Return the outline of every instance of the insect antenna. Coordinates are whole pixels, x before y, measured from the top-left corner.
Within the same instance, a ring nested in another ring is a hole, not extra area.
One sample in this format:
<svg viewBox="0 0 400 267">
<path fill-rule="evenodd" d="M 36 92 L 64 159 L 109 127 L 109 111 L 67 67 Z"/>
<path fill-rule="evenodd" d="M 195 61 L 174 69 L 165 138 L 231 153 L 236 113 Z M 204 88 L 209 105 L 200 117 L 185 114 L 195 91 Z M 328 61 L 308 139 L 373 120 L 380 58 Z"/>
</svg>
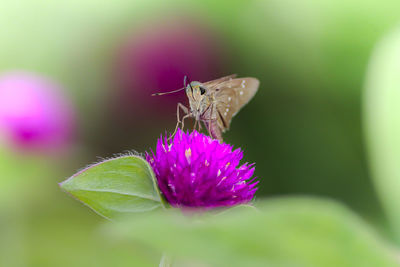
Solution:
<svg viewBox="0 0 400 267">
<path fill-rule="evenodd" d="M 178 92 L 185 89 L 185 87 L 178 89 L 173 91 L 165 92 L 156 93 L 152 94 L 152 96 L 156 96 L 170 94 L 177 92 Z"/>
<path fill-rule="evenodd" d="M 193 95 L 193 89 L 191 85 L 191 81 L 188 76 L 185 76 L 184 79 L 184 84 L 186 84 L 186 80 L 188 80 L 189 85 L 191 89 Z M 185 86 L 186 88 L 186 85 Z"/>
<path fill-rule="evenodd" d="M 193 90 L 190 84 L 190 80 L 189 79 L 185 74 L 184 79 L 184 87 L 173 91 L 165 92 L 155 93 L 151 95 L 153 96 L 157 96 L 169 94 L 173 93 L 178 92 L 185 89 L 186 87 L 186 82 L 188 79 L 190 87 L 193 93 Z"/>
<path fill-rule="evenodd" d="M 184 78 L 183 85 L 184 83 L 184 88 L 186 88 L 186 82 L 188 77 L 185 75 Z"/>
</svg>

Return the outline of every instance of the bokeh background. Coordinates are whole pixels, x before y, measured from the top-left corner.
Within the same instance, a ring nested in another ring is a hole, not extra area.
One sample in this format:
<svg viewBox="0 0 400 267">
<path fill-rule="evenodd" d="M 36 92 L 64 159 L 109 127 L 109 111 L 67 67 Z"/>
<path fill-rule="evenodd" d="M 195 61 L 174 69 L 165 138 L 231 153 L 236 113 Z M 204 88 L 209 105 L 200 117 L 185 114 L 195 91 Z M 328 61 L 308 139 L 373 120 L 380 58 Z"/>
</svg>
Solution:
<svg viewBox="0 0 400 267">
<path fill-rule="evenodd" d="M 182 87 L 184 74 L 192 80 L 206 81 L 234 73 L 243 76 L 257 77 L 261 82 L 259 91 L 253 100 L 234 118 L 231 129 L 224 137 L 227 142 L 244 149 L 246 161 L 257 163 L 256 174 L 261 182 L 256 198 L 290 195 L 309 195 L 331 198 L 345 204 L 366 220 L 395 245 L 400 240 L 391 226 L 390 217 L 374 184 L 366 139 L 363 101 L 369 63 L 377 45 L 400 24 L 400 2 L 395 0 L 372 1 L 366 0 L 301 0 L 201 1 L 157 0 L 111 1 L 95 0 L 77 1 L 1 0 L 0 8 L 0 266 L 131 266 L 129 262 L 136 262 L 137 266 L 157 265 L 159 259 L 143 246 L 97 242 L 94 227 L 104 220 L 60 190 L 57 184 L 88 164 L 127 150 L 143 152 L 155 146 L 156 137 L 175 128 L 177 102 L 188 103 L 183 92 L 167 96 L 151 97 L 151 93 L 168 91 Z"/>
</svg>

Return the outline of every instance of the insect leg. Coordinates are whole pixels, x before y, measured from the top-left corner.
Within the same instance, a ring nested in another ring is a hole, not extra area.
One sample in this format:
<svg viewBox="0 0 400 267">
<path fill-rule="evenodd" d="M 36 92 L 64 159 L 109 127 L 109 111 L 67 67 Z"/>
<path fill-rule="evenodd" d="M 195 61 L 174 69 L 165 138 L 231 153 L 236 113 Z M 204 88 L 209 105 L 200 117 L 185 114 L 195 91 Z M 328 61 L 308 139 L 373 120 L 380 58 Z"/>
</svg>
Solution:
<svg viewBox="0 0 400 267">
<path fill-rule="evenodd" d="M 201 128 L 201 124 L 199 120 L 195 120 L 193 128 L 193 130 L 196 130 L 196 126 L 198 131 L 201 131 L 202 127 Z"/>
<path fill-rule="evenodd" d="M 186 115 L 182 117 L 181 126 L 182 124 L 182 130 L 184 127 L 184 120 L 189 117 L 192 116 L 192 113 L 190 113 L 186 114 Z"/>
<path fill-rule="evenodd" d="M 183 105 L 182 103 L 178 103 L 177 106 L 177 123 L 175 129 L 173 133 L 168 140 L 172 138 L 175 134 L 176 133 L 180 123 L 182 123 L 182 129 L 183 127 L 183 122 L 184 118 L 189 117 L 191 116 L 191 112 L 190 114 L 188 108 Z M 181 122 L 180 115 L 180 109 L 186 114 L 182 119 L 182 121 Z"/>
<path fill-rule="evenodd" d="M 209 136 L 211 136 L 212 138 L 212 136 L 209 125 L 211 124 L 211 121 L 209 120 L 207 121 L 203 121 L 204 125 L 207 129 Z"/>
<path fill-rule="evenodd" d="M 195 120 L 193 128 L 193 130 L 195 130 L 198 122 L 199 121 Z"/>
<path fill-rule="evenodd" d="M 212 105 L 211 108 L 210 116 L 208 126 L 208 132 L 211 133 L 211 125 L 213 111 L 214 105 Z M 209 135 L 213 136 L 211 134 Z"/>
<path fill-rule="evenodd" d="M 212 138 L 217 139 L 222 142 L 223 141 L 221 131 L 218 125 L 218 118 L 213 118 L 213 114 L 215 110 L 218 112 L 218 110 L 215 106 L 214 104 L 211 104 L 207 107 L 206 112 L 209 108 L 210 110 L 210 112 L 208 118 L 203 118 L 202 120 L 204 124 L 207 129 L 208 133 Z M 205 113 L 204 111 L 203 116 Z"/>
<path fill-rule="evenodd" d="M 181 119 L 180 121 L 180 116 L 179 112 L 180 108 L 186 115 L 189 114 L 191 115 L 191 112 L 189 112 L 188 108 L 181 103 L 178 103 L 177 106 L 177 119 L 178 123 L 182 123 Z"/>
</svg>

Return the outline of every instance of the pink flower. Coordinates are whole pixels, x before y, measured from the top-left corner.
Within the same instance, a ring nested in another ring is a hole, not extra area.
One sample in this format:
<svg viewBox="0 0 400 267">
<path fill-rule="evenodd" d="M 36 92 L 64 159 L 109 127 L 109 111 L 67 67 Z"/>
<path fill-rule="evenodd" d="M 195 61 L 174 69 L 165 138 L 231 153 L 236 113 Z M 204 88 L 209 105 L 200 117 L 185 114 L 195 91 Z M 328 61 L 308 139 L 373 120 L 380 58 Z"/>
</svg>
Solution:
<svg viewBox="0 0 400 267">
<path fill-rule="evenodd" d="M 217 78 L 221 73 L 221 67 L 224 60 L 221 38 L 210 28 L 200 23 L 196 23 L 193 18 L 179 18 L 159 22 L 150 19 L 144 28 L 134 33 L 123 43 L 118 51 L 116 66 L 116 73 L 117 87 L 121 89 L 119 107 L 127 108 L 130 113 L 140 117 L 152 115 L 159 119 L 160 112 L 151 113 L 156 107 L 174 111 L 177 102 L 186 102 L 185 92 L 161 97 L 150 97 L 151 93 L 171 91 L 183 87 L 183 81 L 185 74 L 192 80 L 205 81 Z"/>
<path fill-rule="evenodd" d="M 22 149 L 51 150 L 62 147 L 70 141 L 75 131 L 75 118 L 72 106 L 68 99 L 63 95 L 58 85 L 57 85 L 45 78 L 28 72 L 17 71 L 0 74 L 0 134 L 8 142 Z"/>
<path fill-rule="evenodd" d="M 171 205 L 177 207 L 185 207 L 208 208 L 221 207 L 247 203 L 253 199 L 254 195 L 257 190 L 256 186 L 258 183 L 253 175 L 255 169 L 253 164 L 247 164 L 239 165 L 243 155 L 240 149 L 233 150 L 232 146 L 222 143 L 196 131 L 189 134 L 179 130 L 169 144 L 166 137 L 162 137 L 158 140 L 155 153 L 147 154 L 146 158 L 152 167 L 156 176 L 160 190 Z"/>
</svg>

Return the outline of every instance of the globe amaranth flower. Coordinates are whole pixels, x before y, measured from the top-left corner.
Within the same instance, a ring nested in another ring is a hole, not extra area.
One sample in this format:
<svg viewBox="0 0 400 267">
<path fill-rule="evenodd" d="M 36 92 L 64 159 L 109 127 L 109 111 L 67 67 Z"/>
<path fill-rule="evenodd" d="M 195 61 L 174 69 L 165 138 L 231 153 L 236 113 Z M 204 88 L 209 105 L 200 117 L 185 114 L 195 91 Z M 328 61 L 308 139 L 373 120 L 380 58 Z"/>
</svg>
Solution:
<svg viewBox="0 0 400 267">
<path fill-rule="evenodd" d="M 167 138 L 162 136 L 158 139 L 156 151 L 146 154 L 146 158 L 152 167 L 156 176 L 160 190 L 166 199 L 172 206 L 179 207 L 210 208 L 237 205 L 251 201 L 257 189 L 256 186 L 259 182 L 252 178 L 254 171 L 254 164 L 245 163 L 239 167 L 239 163 L 243 156 L 243 152 L 239 149 L 233 150 L 232 146 L 222 143 L 196 131 L 189 134 L 179 130 L 169 143 Z"/>
<path fill-rule="evenodd" d="M 5 140 L 14 147 L 23 149 L 46 150 L 55 150 L 60 151 L 68 146 L 74 137 L 76 129 L 76 116 L 74 108 L 71 102 L 64 94 L 60 85 L 39 74 L 23 71 L 12 71 L 8 72 L 0 73 L 0 137 Z"/>
</svg>

